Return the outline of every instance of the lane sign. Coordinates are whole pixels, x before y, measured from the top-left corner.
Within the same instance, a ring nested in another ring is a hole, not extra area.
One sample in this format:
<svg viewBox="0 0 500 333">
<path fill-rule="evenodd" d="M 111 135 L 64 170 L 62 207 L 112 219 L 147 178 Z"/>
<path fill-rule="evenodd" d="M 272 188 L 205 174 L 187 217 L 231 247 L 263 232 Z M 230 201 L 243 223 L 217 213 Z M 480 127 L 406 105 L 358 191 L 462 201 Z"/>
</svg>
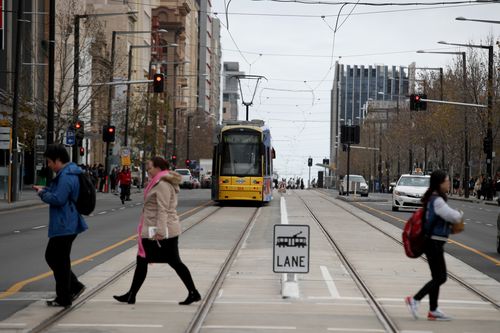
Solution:
<svg viewBox="0 0 500 333">
<path fill-rule="evenodd" d="M 274 225 L 273 244 L 273 271 L 276 273 L 309 273 L 309 253 L 310 246 L 309 225 L 277 224 Z"/>
</svg>

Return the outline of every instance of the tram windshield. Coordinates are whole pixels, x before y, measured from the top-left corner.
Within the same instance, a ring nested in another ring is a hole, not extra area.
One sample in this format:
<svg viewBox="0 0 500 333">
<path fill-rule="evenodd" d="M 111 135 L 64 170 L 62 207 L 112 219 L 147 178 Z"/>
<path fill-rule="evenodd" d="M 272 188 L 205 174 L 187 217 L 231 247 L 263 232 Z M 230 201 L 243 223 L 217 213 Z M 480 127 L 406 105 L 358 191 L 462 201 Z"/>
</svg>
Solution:
<svg viewBox="0 0 500 333">
<path fill-rule="evenodd" d="M 222 157 L 221 176 L 261 176 L 261 165 L 260 142 L 260 133 L 253 133 L 243 132 L 237 133 L 232 132 L 228 133 L 224 133 L 222 142 L 223 146 L 222 153 Z"/>
</svg>

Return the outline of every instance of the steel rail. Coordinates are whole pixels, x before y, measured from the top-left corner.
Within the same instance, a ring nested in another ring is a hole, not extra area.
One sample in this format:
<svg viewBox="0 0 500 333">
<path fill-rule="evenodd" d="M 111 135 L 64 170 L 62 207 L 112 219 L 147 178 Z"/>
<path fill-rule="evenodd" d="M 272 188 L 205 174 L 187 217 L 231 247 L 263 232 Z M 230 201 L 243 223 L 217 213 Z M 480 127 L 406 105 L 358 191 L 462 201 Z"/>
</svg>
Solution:
<svg viewBox="0 0 500 333">
<path fill-rule="evenodd" d="M 53 315 L 47 318 L 31 329 L 26 331 L 28 333 L 40 333 L 52 326 L 63 318 L 83 305 L 89 300 L 134 268 L 136 264 L 135 260 L 128 264 L 110 277 L 83 295 L 75 301 L 71 307 L 62 309 Z M 216 213 L 220 211 L 222 207 L 219 207 L 198 221 L 186 228 L 183 232 L 187 232 L 192 228 L 204 221 Z M 196 214 L 208 206 L 204 205 L 190 215 Z"/>
<path fill-rule="evenodd" d="M 218 295 L 220 289 L 228 273 L 242 246 L 254 224 L 262 208 L 258 207 L 250 218 L 247 224 L 240 235 L 238 240 L 230 252 L 209 289 L 207 293 L 188 326 L 185 332 L 190 333 L 196 333 L 201 330 L 201 326 L 208 314 Z"/>
<path fill-rule="evenodd" d="M 492 304 L 497 310 L 500 310 L 500 304 L 495 300 L 480 290 L 465 281 L 461 278 L 447 270 L 448 277 L 450 278 L 471 292 L 475 294 L 481 298 L 485 301 Z M 322 193 L 323 198 L 333 204 L 341 208 L 350 214 L 353 215 L 383 234 L 402 246 L 404 245 L 401 240 L 393 236 L 381 229 L 371 223 L 361 216 L 353 212 L 348 210 L 334 202 L 331 201 L 331 197 L 327 196 Z M 428 261 L 423 255 L 418 258 L 426 262 Z"/>
<path fill-rule="evenodd" d="M 346 255 L 334 239 L 319 220 L 302 197 L 298 196 L 298 198 L 302 201 L 321 231 L 325 236 L 347 270 L 353 278 L 353 280 L 365 298 L 372 309 L 375 313 L 377 318 L 387 332 L 398 333 L 399 331 L 397 326 L 369 288 L 355 268 L 351 263 Z"/>
</svg>

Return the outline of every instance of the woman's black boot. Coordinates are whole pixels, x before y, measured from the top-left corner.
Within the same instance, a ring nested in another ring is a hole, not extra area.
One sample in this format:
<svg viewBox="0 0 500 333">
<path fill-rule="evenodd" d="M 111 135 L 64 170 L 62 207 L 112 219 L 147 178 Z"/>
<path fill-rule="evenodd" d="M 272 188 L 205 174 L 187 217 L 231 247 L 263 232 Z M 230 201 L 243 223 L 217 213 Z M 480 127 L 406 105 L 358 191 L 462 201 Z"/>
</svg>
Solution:
<svg viewBox="0 0 500 333">
<path fill-rule="evenodd" d="M 118 301 L 123 303 L 134 304 L 136 303 L 135 295 L 133 295 L 129 292 L 126 293 L 126 294 L 119 296 L 113 296 L 114 299 Z"/>
<path fill-rule="evenodd" d="M 190 291 L 187 298 L 183 301 L 178 303 L 180 304 L 178 305 L 188 305 L 194 302 L 197 302 L 201 300 L 201 296 L 197 290 L 193 290 L 195 291 Z"/>
</svg>

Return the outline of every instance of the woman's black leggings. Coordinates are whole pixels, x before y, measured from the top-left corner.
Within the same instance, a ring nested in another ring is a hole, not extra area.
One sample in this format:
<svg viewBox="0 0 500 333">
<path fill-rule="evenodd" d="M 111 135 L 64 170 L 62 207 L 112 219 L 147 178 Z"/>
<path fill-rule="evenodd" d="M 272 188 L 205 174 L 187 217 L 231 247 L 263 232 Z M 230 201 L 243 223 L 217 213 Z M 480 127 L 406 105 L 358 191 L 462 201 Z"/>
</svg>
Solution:
<svg viewBox="0 0 500 333">
<path fill-rule="evenodd" d="M 434 311 L 438 306 L 438 302 L 440 286 L 446 282 L 447 278 L 447 273 L 446 264 L 444 258 L 444 246 L 445 242 L 443 241 L 428 239 L 425 246 L 425 252 L 431 272 L 432 279 L 426 284 L 422 288 L 414 297 L 414 299 L 419 301 L 428 294 L 429 298 L 430 311 Z"/>
<path fill-rule="evenodd" d="M 176 272 L 186 287 L 190 292 L 196 290 L 192 277 L 189 270 L 186 265 L 182 262 L 179 255 L 178 242 L 178 237 L 172 237 L 174 238 L 167 239 L 166 243 L 169 255 L 167 262 Z M 147 259 L 139 256 L 137 256 L 136 268 L 134 274 L 132 284 L 130 290 L 130 294 L 135 296 L 138 292 L 146 278 L 147 274 L 148 267 L 148 263 Z"/>
</svg>

